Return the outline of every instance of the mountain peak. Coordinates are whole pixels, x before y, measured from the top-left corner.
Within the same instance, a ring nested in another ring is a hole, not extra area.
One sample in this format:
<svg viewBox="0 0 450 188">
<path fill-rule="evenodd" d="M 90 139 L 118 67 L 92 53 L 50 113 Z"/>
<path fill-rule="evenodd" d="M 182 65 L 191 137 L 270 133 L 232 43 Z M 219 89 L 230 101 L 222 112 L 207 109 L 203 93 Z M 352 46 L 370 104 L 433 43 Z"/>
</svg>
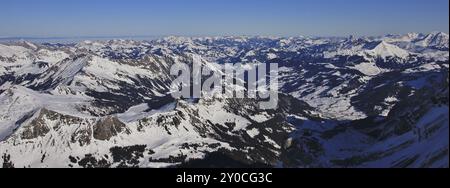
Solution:
<svg viewBox="0 0 450 188">
<path fill-rule="evenodd" d="M 433 47 L 441 49 L 448 49 L 449 45 L 449 35 L 443 32 L 433 32 L 427 35 L 426 36 L 426 37 L 421 40 L 417 42 L 418 45 L 424 47 Z"/>
<path fill-rule="evenodd" d="M 404 58 L 408 56 L 409 56 L 409 52 L 397 46 L 391 44 L 385 41 L 382 41 L 378 43 L 373 49 L 369 50 L 369 53 L 371 53 L 374 55 L 379 56 L 383 58 L 390 57 L 397 57 Z"/>
<path fill-rule="evenodd" d="M 431 32 L 429 35 L 435 35 L 440 36 L 438 35 L 443 36 L 448 36 L 448 34 L 444 32 L 436 31 Z"/>
</svg>

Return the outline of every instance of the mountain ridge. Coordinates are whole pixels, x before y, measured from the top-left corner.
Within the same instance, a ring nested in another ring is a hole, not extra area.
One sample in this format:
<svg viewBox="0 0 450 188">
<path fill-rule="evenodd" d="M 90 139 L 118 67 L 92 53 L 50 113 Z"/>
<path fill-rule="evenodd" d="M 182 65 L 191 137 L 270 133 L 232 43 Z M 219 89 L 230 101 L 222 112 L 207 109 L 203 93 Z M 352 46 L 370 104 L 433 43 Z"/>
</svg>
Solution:
<svg viewBox="0 0 450 188">
<path fill-rule="evenodd" d="M 0 111 L 0 154 L 5 167 L 70 167 L 81 168 L 98 167 L 170 167 L 197 163 L 208 156 L 231 159 L 229 164 L 260 165 L 275 167 L 448 167 L 448 142 L 439 138 L 448 137 L 448 116 L 441 115 L 448 111 L 448 41 L 443 33 L 432 33 L 427 35 L 411 34 L 406 37 L 391 36 L 354 38 L 262 37 L 172 37 L 150 41 L 118 40 L 82 42 L 75 44 L 36 44 L 24 42 L 0 44 L 0 107 L 7 110 Z M 222 95 L 198 99 L 175 99 L 170 96 L 170 86 L 175 77 L 170 75 L 170 66 L 176 63 L 192 64 L 197 56 L 203 64 L 216 69 L 225 63 L 241 63 L 247 67 L 257 64 L 278 63 L 279 97 L 278 109 L 258 109 L 262 98 L 248 99 L 228 98 Z"/>
</svg>

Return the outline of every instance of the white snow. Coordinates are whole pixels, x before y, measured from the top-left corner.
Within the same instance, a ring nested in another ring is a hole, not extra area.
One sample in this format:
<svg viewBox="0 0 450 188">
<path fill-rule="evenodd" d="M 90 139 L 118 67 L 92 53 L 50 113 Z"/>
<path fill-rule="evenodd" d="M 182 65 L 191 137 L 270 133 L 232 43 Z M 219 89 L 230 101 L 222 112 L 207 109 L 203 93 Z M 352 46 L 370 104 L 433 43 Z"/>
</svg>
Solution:
<svg viewBox="0 0 450 188">
<path fill-rule="evenodd" d="M 270 60 L 278 58 L 278 56 L 276 54 L 272 53 L 268 53 L 267 56 L 268 59 Z"/>
<path fill-rule="evenodd" d="M 254 128 L 250 130 L 247 130 L 247 134 L 252 138 L 253 138 L 258 135 L 259 135 L 260 132 L 259 131 L 257 128 Z"/>
<path fill-rule="evenodd" d="M 86 97 L 75 96 L 65 95 L 67 96 L 51 95 L 37 92 L 21 86 L 10 86 L 8 90 L 0 95 L 0 108 L 5 110 L 0 111 L 0 141 L 6 136 L 9 135 L 16 125 L 16 121 L 27 115 L 32 115 L 40 109 L 42 108 L 66 114 L 77 115 L 83 117 L 90 117 L 89 115 L 82 113 L 77 110 L 77 107 L 84 104 L 87 105 L 91 99 Z"/>
<path fill-rule="evenodd" d="M 411 54 L 407 51 L 398 47 L 398 46 L 393 45 L 383 41 L 379 44 L 373 49 L 367 51 L 369 54 L 377 56 L 384 58 L 391 57 L 396 57 L 405 58 Z"/>
<path fill-rule="evenodd" d="M 159 109 L 153 110 L 147 112 L 145 111 L 150 109 L 147 103 L 142 104 L 132 107 L 124 113 L 116 115 L 123 122 L 128 123 L 137 121 L 142 119 L 146 117 L 149 117 L 155 114 L 169 112 L 175 109 L 175 103 L 171 103 L 164 106 Z"/>
<path fill-rule="evenodd" d="M 373 63 L 367 62 L 369 63 L 361 63 L 354 66 L 352 67 L 355 69 L 366 75 L 370 76 L 374 76 L 379 74 L 382 73 L 382 70 Z"/>
</svg>

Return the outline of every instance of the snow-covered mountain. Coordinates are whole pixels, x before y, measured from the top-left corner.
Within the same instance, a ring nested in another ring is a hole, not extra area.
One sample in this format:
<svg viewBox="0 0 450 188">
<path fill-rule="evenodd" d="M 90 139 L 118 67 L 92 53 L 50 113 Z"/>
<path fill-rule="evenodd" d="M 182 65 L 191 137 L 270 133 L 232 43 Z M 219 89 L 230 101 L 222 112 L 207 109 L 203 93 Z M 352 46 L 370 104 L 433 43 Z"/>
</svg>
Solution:
<svg viewBox="0 0 450 188">
<path fill-rule="evenodd" d="M 24 41 L 14 43 L 0 44 L 0 138 L 0 163 L 5 167 L 133 167 L 218 166 L 209 162 L 218 157 L 233 166 L 294 167 L 448 167 L 448 75 L 449 61 L 448 34 L 436 32 L 429 34 L 388 35 L 381 37 L 348 38 L 268 37 L 169 37 L 151 41 L 116 40 L 104 41 L 86 41 L 75 44 L 35 44 Z M 199 58 L 203 64 L 212 67 L 226 63 L 241 63 L 245 66 L 263 63 L 279 63 L 279 101 L 277 110 L 261 110 L 258 104 L 263 99 L 246 99 L 228 98 L 222 95 L 199 99 L 173 99 L 170 94 L 171 83 L 175 78 L 170 75 L 170 67 L 178 61 L 192 65 L 194 58 Z"/>
<path fill-rule="evenodd" d="M 382 57 L 383 58 L 392 57 L 405 58 L 409 56 L 410 54 L 408 51 L 404 50 L 397 46 L 381 41 L 383 42 L 378 43 L 373 49 L 366 51 L 370 54 L 374 56 Z"/>
<path fill-rule="evenodd" d="M 427 35 L 423 38 L 417 41 L 416 44 L 423 47 L 440 49 L 444 49 L 444 50 L 449 48 L 449 35 L 445 33 L 441 32 L 434 32 Z"/>
</svg>

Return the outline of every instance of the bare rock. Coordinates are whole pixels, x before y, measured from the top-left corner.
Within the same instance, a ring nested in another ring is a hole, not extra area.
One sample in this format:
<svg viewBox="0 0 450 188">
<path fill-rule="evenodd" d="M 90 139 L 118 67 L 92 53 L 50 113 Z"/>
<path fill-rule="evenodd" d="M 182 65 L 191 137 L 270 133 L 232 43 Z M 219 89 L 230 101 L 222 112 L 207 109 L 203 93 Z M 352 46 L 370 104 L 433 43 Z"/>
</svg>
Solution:
<svg viewBox="0 0 450 188">
<path fill-rule="evenodd" d="M 127 129 L 125 124 L 120 121 L 117 117 L 109 116 L 104 119 L 97 122 L 93 129 L 93 137 L 98 140 L 108 140 L 114 136 L 116 136 L 120 133 L 124 132 L 130 135 L 130 131 Z"/>
</svg>

